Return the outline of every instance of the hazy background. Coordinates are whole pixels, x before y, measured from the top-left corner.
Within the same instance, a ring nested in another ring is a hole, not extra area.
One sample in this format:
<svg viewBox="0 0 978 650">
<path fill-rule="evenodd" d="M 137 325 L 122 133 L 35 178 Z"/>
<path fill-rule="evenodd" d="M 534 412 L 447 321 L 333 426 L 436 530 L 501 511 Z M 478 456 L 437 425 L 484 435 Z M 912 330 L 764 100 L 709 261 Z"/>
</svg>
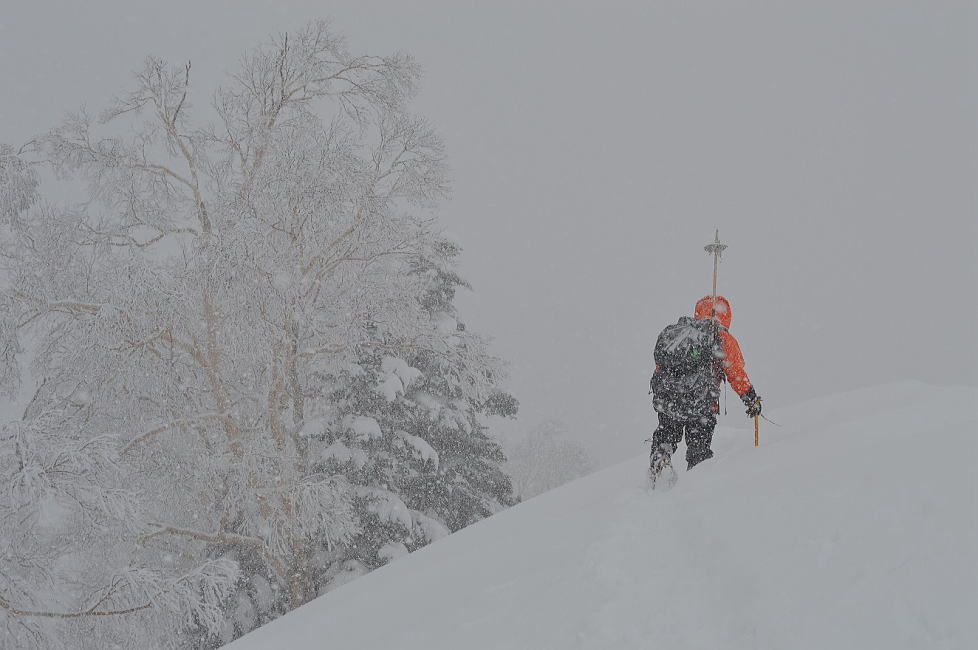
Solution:
<svg viewBox="0 0 978 650">
<path fill-rule="evenodd" d="M 729 248 L 720 267 L 720 291 L 733 302 L 733 330 L 746 354 L 749 373 L 770 409 L 821 394 L 904 378 L 942 384 L 978 384 L 976 331 L 978 264 L 978 17 L 972 2 L 839 1 L 811 3 L 760 2 L 523 2 L 103 1 L 2 1 L 0 15 L 0 140 L 19 145 L 81 103 L 95 109 L 128 86 L 132 72 L 148 53 L 192 63 L 197 105 L 207 104 L 211 91 L 244 50 L 273 33 L 297 28 L 313 17 L 330 17 L 356 53 L 410 52 L 427 71 L 415 110 L 431 119 L 447 141 L 455 192 L 438 213 L 444 225 L 465 247 L 463 270 L 476 292 L 460 301 L 464 320 L 496 339 L 495 351 L 512 363 L 511 387 L 524 405 L 518 431 L 547 418 L 560 418 L 601 464 L 640 452 L 654 421 L 646 396 L 653 337 L 709 291 L 711 266 L 703 248 L 717 227 Z M 747 425 L 733 393 L 727 423 Z"/>
</svg>

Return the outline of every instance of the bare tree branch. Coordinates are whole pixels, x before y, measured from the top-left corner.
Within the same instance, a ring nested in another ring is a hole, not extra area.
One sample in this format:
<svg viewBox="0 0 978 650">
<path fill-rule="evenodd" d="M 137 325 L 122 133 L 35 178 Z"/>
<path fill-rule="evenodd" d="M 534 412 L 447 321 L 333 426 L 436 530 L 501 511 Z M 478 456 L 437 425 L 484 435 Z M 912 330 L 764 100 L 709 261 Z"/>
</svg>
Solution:
<svg viewBox="0 0 978 650">
<path fill-rule="evenodd" d="M 2 597 L 0 597 L 0 608 L 8 611 L 12 614 L 20 616 L 35 617 L 41 617 L 63 619 L 70 619 L 88 617 L 115 616 L 131 614 L 152 607 L 152 603 L 147 603 L 136 606 L 118 610 L 99 610 L 94 607 L 92 609 L 80 612 L 57 612 L 25 610 L 17 608 L 11 605 Z"/>
</svg>

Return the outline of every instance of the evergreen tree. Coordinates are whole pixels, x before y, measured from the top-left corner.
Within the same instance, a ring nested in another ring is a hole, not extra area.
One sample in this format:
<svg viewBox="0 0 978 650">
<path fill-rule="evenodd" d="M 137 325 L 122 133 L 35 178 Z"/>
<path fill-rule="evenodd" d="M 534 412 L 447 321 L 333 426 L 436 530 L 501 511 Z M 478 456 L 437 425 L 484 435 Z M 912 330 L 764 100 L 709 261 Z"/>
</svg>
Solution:
<svg viewBox="0 0 978 650">
<path fill-rule="evenodd" d="M 457 272 L 455 262 L 460 250 L 457 244 L 441 237 L 413 261 L 410 273 L 423 289 L 417 298 L 428 319 L 429 337 L 438 343 L 421 346 L 397 334 L 388 324 L 373 324 L 384 344 L 364 353 L 356 363 L 323 380 L 338 385 L 328 399 L 338 407 L 334 421 L 323 424 L 320 434 L 322 469 L 328 473 L 341 472 L 357 489 L 361 532 L 352 539 L 345 553 L 335 559 L 343 568 L 334 567 L 327 579 L 373 568 L 485 517 L 513 503 L 511 482 L 500 467 L 506 461 L 499 445 L 488 435 L 487 415 L 514 417 L 518 404 L 512 396 L 500 389 L 501 363 L 487 352 L 486 341 L 472 332 L 460 321 L 454 304 L 456 290 L 467 285 Z"/>
</svg>

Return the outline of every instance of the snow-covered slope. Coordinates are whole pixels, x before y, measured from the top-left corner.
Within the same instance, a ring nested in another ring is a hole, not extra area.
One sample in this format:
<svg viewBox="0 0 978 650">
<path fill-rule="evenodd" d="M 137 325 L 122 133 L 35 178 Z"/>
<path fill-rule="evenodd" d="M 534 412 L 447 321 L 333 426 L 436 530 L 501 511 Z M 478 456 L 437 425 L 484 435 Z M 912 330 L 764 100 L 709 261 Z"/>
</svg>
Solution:
<svg viewBox="0 0 978 650">
<path fill-rule="evenodd" d="M 703 649 L 978 648 L 978 416 L 978 389 L 938 388 L 909 383 L 852 392 L 769 413 L 783 428 L 762 423 L 761 447 L 753 448 L 753 432 L 740 412 L 725 419 L 744 426 L 718 429 L 714 445 L 718 456 L 681 477 L 672 492 L 648 492 L 644 483 L 645 455 L 639 453 L 643 432 L 636 432 L 636 458 L 531 500 L 413 554 L 326 595 L 230 645 L 231 650 L 288 649 L 523 649 L 626 648 Z"/>
</svg>

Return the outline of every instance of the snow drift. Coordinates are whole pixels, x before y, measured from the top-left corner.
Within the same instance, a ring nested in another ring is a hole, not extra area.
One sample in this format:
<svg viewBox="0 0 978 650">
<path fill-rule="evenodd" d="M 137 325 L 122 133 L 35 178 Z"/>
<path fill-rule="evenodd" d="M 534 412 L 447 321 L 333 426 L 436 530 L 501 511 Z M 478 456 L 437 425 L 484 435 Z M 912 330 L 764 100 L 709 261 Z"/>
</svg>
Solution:
<svg viewBox="0 0 978 650">
<path fill-rule="evenodd" d="M 410 649 L 759 648 L 974 648 L 978 646 L 978 487 L 975 472 L 978 388 L 942 388 L 908 382 L 849 393 L 770 413 L 782 429 L 762 423 L 761 447 L 754 449 L 752 429 L 719 427 L 713 444 L 718 456 L 681 477 L 670 492 L 650 492 L 644 487 L 645 454 L 494 516 L 328 594 L 229 645 L 230 650 L 289 649 Z M 643 432 L 635 432 L 638 453 Z M 741 422 L 740 412 L 725 420 Z"/>
</svg>

